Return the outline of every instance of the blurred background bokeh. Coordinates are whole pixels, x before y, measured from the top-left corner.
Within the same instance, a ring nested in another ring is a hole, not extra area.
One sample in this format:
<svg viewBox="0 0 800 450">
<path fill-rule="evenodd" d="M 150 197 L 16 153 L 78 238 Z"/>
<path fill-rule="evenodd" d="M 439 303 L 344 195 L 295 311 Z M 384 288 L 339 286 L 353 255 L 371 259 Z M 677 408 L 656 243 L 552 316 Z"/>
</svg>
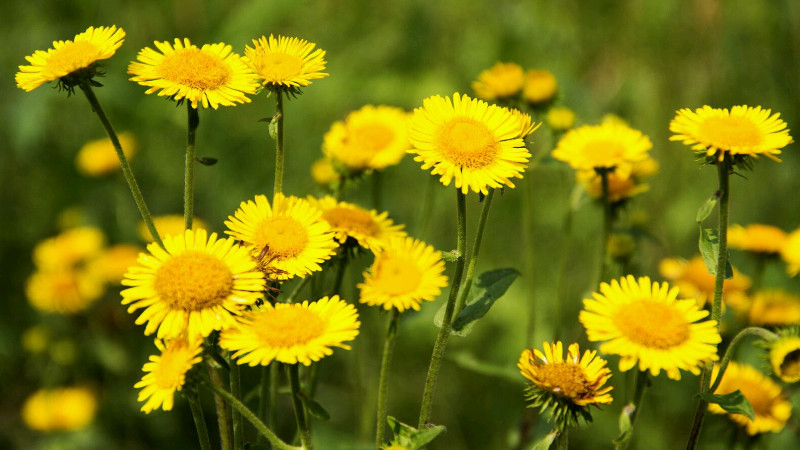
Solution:
<svg viewBox="0 0 800 450">
<path fill-rule="evenodd" d="M 129 132 L 137 140 L 132 165 L 153 214 L 181 214 L 186 111 L 127 80 L 126 69 L 139 50 L 157 41 L 188 37 L 196 44 L 226 42 L 241 54 L 251 39 L 272 33 L 301 37 L 326 50 L 328 78 L 317 81 L 286 106 L 286 193 L 302 196 L 319 193 L 310 176 L 310 164 L 321 156 L 322 137 L 333 122 L 366 104 L 389 104 L 411 110 L 432 94 L 473 93 L 469 83 L 498 60 L 551 71 L 559 82 L 558 104 L 574 110 L 579 124 L 598 123 L 605 114 L 614 113 L 650 137 L 660 170 L 649 182 L 650 190 L 630 202 L 623 214 L 649 237 L 638 240 L 633 274 L 659 278 L 658 263 L 665 257 L 690 257 L 697 253 L 696 209 L 715 191 L 715 169 L 700 165 L 686 146 L 669 141 L 668 123 L 680 107 L 759 105 L 779 112 L 796 137 L 800 129 L 800 3 L 792 0 L 546 1 L 411 0 L 388 2 L 361 0 L 67 1 L 15 0 L 2 4 L 0 66 L 2 162 L 0 166 L 0 269 L 6 282 L 0 316 L 0 448 L 94 449 L 197 448 L 187 404 L 179 399 L 174 412 L 139 413 L 134 385 L 153 346 L 119 302 L 119 288 L 111 285 L 86 313 L 67 315 L 40 313 L 26 300 L 25 285 L 34 270 L 33 246 L 71 224 L 91 225 L 103 231 L 107 246 L 123 243 L 146 245 L 137 234 L 139 215 L 120 174 L 89 178 L 76 169 L 76 153 L 87 142 L 105 135 L 81 93 L 70 98 L 46 85 L 27 94 L 14 86 L 14 77 L 25 56 L 93 26 L 116 24 L 128 33 L 124 44 L 105 66 L 106 75 L 96 93 L 117 130 Z M 581 299 L 590 293 L 597 264 L 601 209 L 586 200 L 574 214 L 561 323 L 554 323 L 558 270 L 564 247 L 564 221 L 575 179 L 568 166 L 546 158 L 537 170 L 495 199 L 477 271 L 514 266 L 524 275 L 467 338 L 451 337 L 434 407 L 433 421 L 448 428 L 430 449 L 513 449 L 524 427 L 541 436 L 549 429 L 522 401 L 523 380 L 514 367 L 521 351 L 556 337 L 585 344 L 585 334 L 577 319 Z M 261 119 L 274 114 L 274 99 L 260 95 L 249 104 L 201 111 L 197 154 L 218 159 L 217 165 L 196 167 L 196 213 L 212 231 L 224 232 L 223 220 L 244 200 L 271 192 L 274 146 Z M 362 307 L 364 329 L 352 352 L 338 351 L 322 363 L 319 401 L 332 413 L 331 421 L 314 423 L 320 449 L 370 448 L 374 423 L 373 407 L 384 316 Z M 782 164 L 761 158 L 754 169 L 732 180 L 731 223 L 768 223 L 790 232 L 800 226 L 800 156 L 795 143 L 785 149 Z M 383 173 L 383 207 L 413 235 L 447 251 L 455 246 L 453 190 L 436 185 L 432 208 L 422 212 L 420 204 L 430 177 L 409 157 Z M 391 382 L 389 414 L 415 425 L 427 364 L 436 331 L 431 320 L 439 304 L 427 304 L 420 313 L 403 316 Z M 637 449 L 681 448 L 690 430 L 697 378 L 687 375 L 677 383 L 660 376 L 650 391 L 632 445 Z M 28 429 L 21 417 L 22 402 L 41 387 L 86 386 L 97 399 L 97 412 L 90 425 L 74 432 L 42 432 Z M 609 448 L 625 392 L 633 388 L 627 376 L 614 375 L 617 402 L 595 414 L 595 422 L 569 435 L 574 448 Z M 726 448 L 736 429 L 722 416 L 708 417 L 702 448 Z M 762 284 L 800 294 L 800 280 L 787 278 L 782 264 L 769 265 Z M 781 434 L 766 437 L 764 448 L 791 448 L 797 445 L 798 421 L 794 417 Z M 349 268 L 344 297 L 355 300 L 366 258 Z M 369 179 L 345 192 L 344 199 L 371 207 Z M 532 135 L 532 152 L 550 152 L 555 142 L 544 127 Z M 745 254 L 733 252 L 733 264 L 746 273 L 756 266 Z M 535 205 L 529 217 L 520 216 L 526 189 Z M 468 196 L 472 230 L 479 205 L 474 195 Z M 287 402 L 283 433 L 291 433 L 291 413 Z M 741 356 L 762 368 L 766 364 L 747 352 Z M 533 257 L 523 251 L 525 239 L 531 239 Z M 425 230 L 419 230 L 422 216 L 429 215 Z M 798 394 L 788 391 L 798 412 Z M 254 373 L 244 381 L 254 387 Z"/>
</svg>

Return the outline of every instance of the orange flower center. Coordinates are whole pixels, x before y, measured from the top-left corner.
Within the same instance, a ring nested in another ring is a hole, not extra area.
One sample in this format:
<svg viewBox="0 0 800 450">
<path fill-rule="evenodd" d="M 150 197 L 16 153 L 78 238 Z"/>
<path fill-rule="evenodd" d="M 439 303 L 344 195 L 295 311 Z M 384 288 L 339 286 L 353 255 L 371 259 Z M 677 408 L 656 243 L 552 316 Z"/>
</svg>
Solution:
<svg viewBox="0 0 800 450">
<path fill-rule="evenodd" d="M 233 289 L 233 275 L 227 265 L 219 259 L 209 254 L 196 251 L 187 251 L 173 257 L 161 265 L 156 272 L 154 279 L 154 288 L 159 297 L 166 302 L 173 309 L 183 309 L 189 311 L 201 310 L 219 304 L 230 295 Z"/>
<path fill-rule="evenodd" d="M 372 275 L 376 286 L 379 290 L 389 295 L 402 295 L 414 291 L 418 287 L 422 277 L 422 273 L 419 269 L 414 261 L 405 258 L 393 257 L 389 255 L 385 255 L 378 260 L 374 266 Z"/>
<path fill-rule="evenodd" d="M 174 53 L 165 55 L 163 60 L 157 67 L 158 73 L 163 79 L 201 91 L 214 90 L 224 86 L 231 77 L 231 69 L 217 56 L 206 53 L 197 48 L 185 48 Z"/>
<path fill-rule="evenodd" d="M 587 386 L 589 383 L 582 369 L 579 365 L 567 363 L 550 363 L 538 365 L 537 370 L 538 385 L 562 397 L 573 399 L 581 398 L 587 391 Z"/>
<path fill-rule="evenodd" d="M 300 254 L 306 247 L 309 241 L 307 233 L 303 225 L 293 218 L 287 217 L 266 218 L 258 227 L 255 238 L 256 250 L 264 255 L 263 261 L 269 261 L 274 259 L 279 261 L 293 258 Z"/>
<path fill-rule="evenodd" d="M 616 141 L 612 140 L 601 139 L 587 142 L 583 149 L 583 153 L 592 167 L 610 167 L 615 166 L 624 160 L 626 151 L 625 146 Z"/>
<path fill-rule="evenodd" d="M 498 142 L 486 126 L 478 121 L 466 118 L 455 118 L 443 125 L 434 141 L 436 146 L 445 158 L 455 165 L 462 168 L 482 168 L 488 166 L 494 161 L 498 151 Z"/>
<path fill-rule="evenodd" d="M 733 147 L 752 147 L 760 145 L 761 141 L 761 134 L 753 122 L 747 118 L 735 116 L 726 116 L 722 117 L 710 117 L 703 121 L 699 128 L 700 141 L 713 143 L 715 147 L 726 149 Z"/>
<path fill-rule="evenodd" d="M 650 300 L 641 300 L 624 305 L 614 317 L 614 323 L 624 336 L 632 341 L 645 347 L 665 350 L 675 347 L 685 342 L 689 337 L 689 324 L 679 310 L 663 303 Z"/>
<path fill-rule="evenodd" d="M 288 307 L 272 310 L 259 315 L 255 325 L 256 332 L 262 347 L 287 348 L 299 345 L 304 345 L 325 333 L 326 322 L 312 311 L 297 304 L 293 304 Z"/>
</svg>

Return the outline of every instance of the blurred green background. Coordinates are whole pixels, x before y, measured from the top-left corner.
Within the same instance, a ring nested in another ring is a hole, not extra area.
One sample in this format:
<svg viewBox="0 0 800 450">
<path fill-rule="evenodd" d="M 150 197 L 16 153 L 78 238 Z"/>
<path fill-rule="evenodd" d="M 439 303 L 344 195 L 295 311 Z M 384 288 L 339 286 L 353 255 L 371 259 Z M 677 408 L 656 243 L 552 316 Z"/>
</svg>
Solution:
<svg viewBox="0 0 800 450">
<path fill-rule="evenodd" d="M 605 113 L 615 113 L 649 136 L 661 170 L 649 183 L 652 189 L 631 203 L 628 213 L 645 218 L 654 239 L 643 241 L 636 260 L 639 274 L 658 278 L 657 261 L 666 256 L 691 257 L 696 251 L 695 209 L 716 189 L 714 168 L 700 166 L 686 147 L 669 141 L 668 124 L 679 107 L 758 105 L 778 111 L 796 136 L 800 111 L 800 3 L 793 1 L 533 1 L 415 0 L 391 2 L 355 1 L 66 1 L 17 0 L 3 4 L 0 55 L 3 159 L 0 165 L 0 266 L 6 283 L 0 329 L 0 448 L 196 448 L 196 440 L 185 400 L 177 400 L 175 412 L 137 413 L 135 382 L 152 347 L 112 293 L 94 307 L 89 317 L 55 317 L 38 314 L 25 300 L 24 282 L 33 269 L 30 252 L 37 241 L 56 234 L 58 213 L 71 206 L 85 207 L 90 223 L 102 227 L 112 242 L 135 242 L 138 214 L 121 177 L 84 178 L 75 170 L 74 155 L 85 142 L 105 135 L 81 93 L 70 98 L 46 85 L 28 94 L 15 87 L 14 76 L 25 56 L 93 26 L 116 24 L 128 33 L 124 44 L 108 62 L 98 97 L 118 131 L 132 131 L 140 144 L 132 165 L 153 214 L 181 213 L 185 111 L 126 79 L 127 64 L 152 41 L 188 37 L 196 44 L 225 42 L 241 53 L 251 39 L 272 33 L 305 38 L 327 51 L 329 78 L 316 81 L 286 107 L 286 193 L 305 196 L 317 192 L 309 173 L 309 164 L 321 156 L 322 137 L 332 123 L 365 104 L 390 104 L 411 110 L 432 94 L 472 93 L 469 82 L 499 60 L 552 71 L 559 81 L 559 103 L 576 111 L 580 123 L 597 123 Z M 524 275 L 468 338 L 451 338 L 437 393 L 433 421 L 449 428 L 431 449 L 483 449 L 512 448 L 524 417 L 535 435 L 544 435 L 549 427 L 523 406 L 522 377 L 515 373 L 520 351 L 556 337 L 586 343 L 576 316 L 596 270 L 601 210 L 588 202 L 575 215 L 561 334 L 554 336 L 553 315 L 564 217 L 573 182 L 570 169 L 548 160 L 541 168 L 494 200 L 478 270 L 516 266 Z M 201 111 L 197 154 L 219 159 L 217 166 L 196 168 L 196 214 L 218 233 L 240 202 L 271 191 L 274 144 L 260 119 L 274 114 L 274 100 L 261 95 L 248 104 Z M 362 307 L 364 329 L 352 352 L 338 351 L 322 362 L 319 400 L 334 416 L 329 423 L 314 423 L 320 449 L 369 448 L 374 420 L 372 411 L 384 316 Z M 800 227 L 800 156 L 794 143 L 785 149 L 782 164 L 760 159 L 754 171 L 732 180 L 732 223 L 767 222 L 788 231 Z M 444 250 L 455 247 L 453 190 L 438 186 L 427 230 L 420 232 L 420 201 L 429 178 L 410 157 L 383 173 L 384 207 L 414 235 Z M 40 435 L 24 429 L 18 412 L 23 399 L 41 385 L 89 382 L 100 394 L 100 412 L 90 429 L 67 435 Z M 414 425 L 436 327 L 430 323 L 440 301 L 402 319 L 390 390 L 389 414 Z M 651 449 L 682 447 L 690 427 L 696 376 L 673 382 L 661 375 L 650 390 L 632 447 Z M 595 423 L 571 434 L 572 448 L 608 448 L 625 393 L 632 388 L 626 375 L 612 377 L 618 402 L 595 414 Z M 77 345 L 76 355 L 68 364 L 26 354 L 19 345 L 22 331 L 43 322 Z M 708 417 L 702 448 L 726 448 L 734 428 L 723 417 Z M 787 430 L 766 440 L 764 449 L 796 446 L 797 419 L 792 419 Z M 767 272 L 765 284 L 800 292 L 800 281 L 786 279 L 781 265 Z M 476 373 L 453 359 L 483 361 L 511 376 Z M 369 207 L 371 183 L 366 179 L 344 198 Z M 349 270 L 345 298 L 354 299 L 364 261 Z M 544 128 L 533 135 L 533 152 L 549 151 L 554 143 Z M 519 215 L 525 189 L 532 195 L 534 210 L 530 218 Z M 752 263 L 736 253 L 733 262 L 746 273 Z M 470 194 L 471 227 L 480 204 Z M 281 433 L 291 434 L 289 402 Z M 521 250 L 527 237 L 533 242 L 533 259 Z M 532 318 L 528 317 L 533 300 L 538 306 Z M 526 336 L 530 319 L 534 325 L 532 336 Z"/>
</svg>

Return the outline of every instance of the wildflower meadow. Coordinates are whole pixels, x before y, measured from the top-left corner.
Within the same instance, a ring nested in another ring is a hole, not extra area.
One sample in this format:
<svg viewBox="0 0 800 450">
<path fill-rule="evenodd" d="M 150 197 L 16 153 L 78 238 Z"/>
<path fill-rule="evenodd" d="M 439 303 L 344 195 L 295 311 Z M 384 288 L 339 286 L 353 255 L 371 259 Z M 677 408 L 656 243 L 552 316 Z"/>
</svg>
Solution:
<svg viewBox="0 0 800 450">
<path fill-rule="evenodd" d="M 799 127 L 800 12 L 792 1 L 590 2 L 507 1 L 297 2 L 230 1 L 52 2 L 34 0 L 4 5 L 3 94 L 2 262 L 8 286 L 0 322 L 0 449 L 343 449 L 800 449 L 800 182 Z"/>
</svg>

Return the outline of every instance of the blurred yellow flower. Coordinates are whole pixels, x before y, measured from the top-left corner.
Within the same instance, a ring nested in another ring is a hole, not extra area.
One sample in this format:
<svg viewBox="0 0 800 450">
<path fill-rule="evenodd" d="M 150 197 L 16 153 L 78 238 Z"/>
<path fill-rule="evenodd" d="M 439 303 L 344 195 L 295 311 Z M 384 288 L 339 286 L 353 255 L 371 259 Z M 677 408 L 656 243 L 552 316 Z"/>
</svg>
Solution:
<svg viewBox="0 0 800 450">
<path fill-rule="evenodd" d="M 576 119 L 575 113 L 571 109 L 564 107 L 554 107 L 549 109 L 545 117 L 545 121 L 550 128 L 557 131 L 565 131 L 570 129 L 574 126 Z"/>
<path fill-rule="evenodd" d="M 548 102 L 556 96 L 558 88 L 556 77 L 550 71 L 543 70 L 532 69 L 526 72 L 523 90 L 523 98 L 532 105 L 537 105 Z"/>
<path fill-rule="evenodd" d="M 30 429 L 43 432 L 72 431 L 84 428 L 93 422 L 97 408 L 97 400 L 95 394 L 90 389 L 83 387 L 68 387 L 52 389 L 40 389 L 27 398 L 22 407 L 22 418 L 24 422 Z"/>
<path fill-rule="evenodd" d="M 162 239 L 168 236 L 173 236 L 181 234 L 185 231 L 185 223 L 183 215 L 173 214 L 168 215 L 156 216 L 152 218 L 157 231 Z M 144 222 L 140 222 L 137 228 L 137 235 L 145 242 L 153 242 L 153 238 Z M 204 221 L 194 216 L 192 226 L 192 230 L 204 229 L 208 229 Z"/>
<path fill-rule="evenodd" d="M 130 267 L 136 264 L 138 257 L 144 250 L 137 245 L 129 244 L 118 244 L 107 248 L 94 258 L 87 263 L 87 270 L 100 279 L 111 284 L 119 285 Z"/>
<path fill-rule="evenodd" d="M 104 138 L 91 141 L 87 143 L 81 148 L 76 156 L 75 164 L 80 173 L 87 176 L 101 176 L 119 170 L 120 166 L 119 160 L 116 152 L 109 138 Z M 119 142 L 126 157 L 129 159 L 135 154 L 135 141 L 132 134 L 128 132 L 123 132 L 118 135 Z"/>
<path fill-rule="evenodd" d="M 26 285 L 26 295 L 31 306 L 43 312 L 62 314 L 74 314 L 86 310 L 96 300 L 102 296 L 105 291 L 105 281 L 81 269 L 62 268 L 35 272 L 28 278 Z"/>
<path fill-rule="evenodd" d="M 556 159 L 569 163 L 572 168 L 578 170 L 592 170 L 603 169 L 612 170 L 620 176 L 625 177 L 629 176 L 633 164 L 646 160 L 652 144 L 648 137 L 639 131 L 620 123 L 606 121 L 599 125 L 585 125 L 567 132 L 558 143 L 551 155 Z"/>
<path fill-rule="evenodd" d="M 512 97 L 518 94 L 521 90 L 525 81 L 524 73 L 522 67 L 514 63 L 504 63 L 498 62 L 495 65 L 479 74 L 477 80 L 472 82 L 472 87 L 475 92 L 476 97 L 486 100 L 498 100 Z"/>
<path fill-rule="evenodd" d="M 800 271 L 800 227 L 788 235 L 783 247 L 780 252 L 781 257 L 787 264 L 787 273 L 794 278 Z"/>
<path fill-rule="evenodd" d="M 769 343 L 769 358 L 771 366 L 775 375 L 785 382 L 792 383 L 800 381 L 800 336 L 796 333 L 799 331 L 795 328 L 787 333 L 782 333 L 779 339 Z"/>
<path fill-rule="evenodd" d="M 729 248 L 744 250 L 752 252 L 773 255 L 777 255 L 784 246 L 787 238 L 787 233 L 780 229 L 774 226 L 763 224 L 752 224 L 744 226 L 734 224 L 729 227 L 728 231 L 727 240 Z"/>
<path fill-rule="evenodd" d="M 800 324 L 800 296 L 795 295 L 783 290 L 777 289 L 770 289 L 756 292 L 751 299 L 747 313 L 748 322 L 753 325 L 762 326 L 776 326 Z"/>
<path fill-rule="evenodd" d="M 334 166 L 328 157 L 317 159 L 311 166 L 311 174 L 312 178 L 317 185 L 325 187 L 329 187 L 335 183 L 339 182 L 339 175 Z"/>
<path fill-rule="evenodd" d="M 628 174 L 614 172 L 607 174 L 609 190 L 609 202 L 614 203 L 626 200 L 649 190 L 649 186 L 641 182 L 643 178 L 653 175 L 658 169 L 658 162 L 648 157 L 641 161 L 633 163 Z M 583 170 L 576 172 L 576 179 L 584 188 L 589 195 L 596 199 L 601 199 L 603 195 L 602 178 L 594 169 L 589 170 Z"/>
<path fill-rule="evenodd" d="M 700 255 L 696 255 L 687 261 L 679 258 L 664 258 L 659 265 L 659 271 L 662 276 L 669 280 L 680 289 L 681 298 L 695 298 L 700 306 L 713 299 L 715 277 L 709 273 L 704 261 Z M 723 286 L 723 297 L 726 304 L 736 308 L 747 302 L 747 291 L 751 284 L 751 279 L 733 267 L 733 278 L 725 280 Z"/>
<path fill-rule="evenodd" d="M 186 373 L 196 364 L 202 361 L 200 340 L 189 342 L 183 339 L 174 339 L 167 342 L 157 339 L 155 344 L 161 353 L 157 355 L 151 355 L 148 362 L 144 364 L 142 369 L 145 374 L 141 380 L 133 386 L 141 390 L 137 400 L 144 403 L 140 410 L 149 414 L 152 410 L 160 408 L 166 412 L 173 408 L 175 391 L 181 391 L 186 381 Z"/>
<path fill-rule="evenodd" d="M 324 136 L 323 151 L 326 157 L 350 171 L 381 170 L 400 162 L 409 147 L 407 131 L 408 113 L 399 108 L 381 105 L 377 106 L 367 105 L 356 111 L 350 112 L 343 121 L 336 121 Z"/>
<path fill-rule="evenodd" d="M 271 34 L 268 38 L 264 36 L 257 40 L 253 40 L 253 47 L 245 46 L 245 61 L 251 69 L 260 79 L 262 85 L 289 87 L 302 87 L 310 85 L 312 80 L 326 77 L 330 74 L 322 72 L 326 69 L 325 51 L 315 48 L 315 44 L 298 38 L 281 36 L 275 37 Z"/>
<path fill-rule="evenodd" d="M 318 199 L 310 195 L 307 199 L 311 204 L 322 212 L 322 218 L 331 226 L 340 245 L 344 245 L 348 238 L 352 238 L 359 245 L 371 251 L 379 251 L 394 237 L 405 237 L 406 233 L 402 230 L 404 226 L 394 224 L 392 220 L 388 218 L 388 212 L 379 213 L 374 210 L 367 210 L 351 203 L 337 201 L 334 197 L 328 196 Z"/>
<path fill-rule="evenodd" d="M 37 268 L 41 270 L 51 270 L 71 268 L 99 254 L 105 246 L 106 239 L 104 234 L 99 228 L 86 226 L 68 229 L 54 237 L 43 240 L 34 247 L 33 254 L 33 260 Z"/>
<path fill-rule="evenodd" d="M 23 332 L 21 339 L 21 344 L 24 350 L 30 353 L 41 353 L 45 351 L 50 343 L 50 333 L 47 328 L 42 325 L 34 325 Z"/>
</svg>

